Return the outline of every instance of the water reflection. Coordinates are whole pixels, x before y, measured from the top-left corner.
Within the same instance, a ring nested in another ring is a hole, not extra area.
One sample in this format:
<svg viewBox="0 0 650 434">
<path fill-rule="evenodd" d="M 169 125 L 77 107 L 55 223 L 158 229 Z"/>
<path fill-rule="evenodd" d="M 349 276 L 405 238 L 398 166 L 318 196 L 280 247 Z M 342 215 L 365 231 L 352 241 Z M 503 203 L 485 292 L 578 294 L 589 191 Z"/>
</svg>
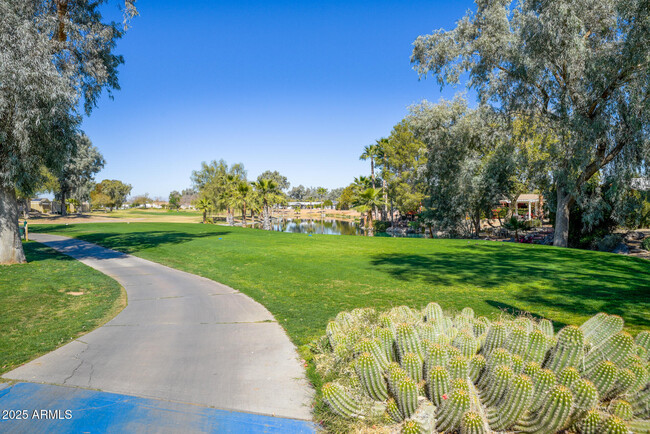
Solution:
<svg viewBox="0 0 650 434">
<path fill-rule="evenodd" d="M 338 235 L 365 235 L 365 232 L 357 221 L 351 221 L 331 219 L 296 219 L 292 218 L 286 219 L 278 219 L 274 218 L 272 221 L 272 231 L 295 233 Z M 394 235 L 383 233 L 375 233 L 375 236 L 380 236 L 389 237 Z M 408 237 L 421 237 L 421 235 L 417 235 L 409 234 Z M 258 223 L 254 226 L 261 228 L 261 224 Z"/>
<path fill-rule="evenodd" d="M 363 235 L 364 233 L 358 222 L 329 219 L 316 220 L 312 219 L 274 219 L 272 223 L 272 230 L 277 231 L 295 233 L 338 235 Z"/>
</svg>

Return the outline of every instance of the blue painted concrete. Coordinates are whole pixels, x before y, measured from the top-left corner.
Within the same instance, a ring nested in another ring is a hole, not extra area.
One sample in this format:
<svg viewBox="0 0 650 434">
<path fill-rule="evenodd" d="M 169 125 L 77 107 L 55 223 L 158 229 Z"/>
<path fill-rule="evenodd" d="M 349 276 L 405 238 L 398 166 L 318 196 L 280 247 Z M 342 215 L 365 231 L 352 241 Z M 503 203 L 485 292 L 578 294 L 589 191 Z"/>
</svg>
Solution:
<svg viewBox="0 0 650 434">
<path fill-rule="evenodd" d="M 315 425 L 311 422 L 215 409 L 197 406 L 76 388 L 28 383 L 19 383 L 0 390 L 0 433 L 161 433 L 171 433 L 175 432 L 192 433 L 316 433 Z M 19 415 L 27 418 L 18 420 Z"/>
</svg>

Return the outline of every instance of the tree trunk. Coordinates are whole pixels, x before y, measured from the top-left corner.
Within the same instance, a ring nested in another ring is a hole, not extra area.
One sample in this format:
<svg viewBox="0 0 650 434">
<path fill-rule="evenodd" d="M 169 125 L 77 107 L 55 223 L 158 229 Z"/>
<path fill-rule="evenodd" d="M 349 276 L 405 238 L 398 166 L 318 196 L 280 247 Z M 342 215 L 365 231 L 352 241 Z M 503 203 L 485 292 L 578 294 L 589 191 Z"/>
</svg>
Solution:
<svg viewBox="0 0 650 434">
<path fill-rule="evenodd" d="M 264 205 L 263 212 L 263 229 L 266 230 L 271 230 L 271 225 L 270 220 L 269 209 L 268 205 Z"/>
<path fill-rule="evenodd" d="M 204 209 L 203 212 L 203 224 L 206 224 L 207 216 L 207 210 Z"/>
<path fill-rule="evenodd" d="M 574 198 L 569 193 L 565 192 L 564 188 L 558 186 L 557 191 L 557 201 L 556 218 L 554 232 L 554 238 L 553 245 L 559 247 L 567 247 L 568 245 L 569 224 L 570 212 L 570 208 L 574 201 Z"/>
<path fill-rule="evenodd" d="M 367 235 L 372 236 L 373 232 L 373 220 L 372 209 L 369 209 L 368 212 L 368 221 L 366 225 L 367 231 Z"/>
<path fill-rule="evenodd" d="M 26 259 L 24 253 L 20 236 L 18 220 L 19 216 L 18 209 L 18 202 L 16 198 L 14 188 L 0 187 L 0 264 L 6 264 L 25 263 Z"/>
<path fill-rule="evenodd" d="M 382 178 L 383 199 L 384 202 L 382 214 L 382 220 L 386 221 L 388 220 L 387 215 L 388 217 L 388 207 L 387 202 L 388 204 L 387 195 L 387 191 L 386 180 Z"/>
<path fill-rule="evenodd" d="M 245 202 L 242 207 L 242 227 L 246 227 L 247 226 L 246 215 L 246 207 Z"/>
<path fill-rule="evenodd" d="M 473 220 L 475 232 L 476 237 L 478 238 L 480 235 L 480 213 L 476 213 L 478 214 L 474 216 Z"/>
<path fill-rule="evenodd" d="M 61 204 L 60 203 L 61 209 L 61 216 L 66 216 L 67 214 L 66 201 L 66 197 L 67 195 L 65 189 L 62 189 L 61 192 L 60 196 Z"/>
</svg>

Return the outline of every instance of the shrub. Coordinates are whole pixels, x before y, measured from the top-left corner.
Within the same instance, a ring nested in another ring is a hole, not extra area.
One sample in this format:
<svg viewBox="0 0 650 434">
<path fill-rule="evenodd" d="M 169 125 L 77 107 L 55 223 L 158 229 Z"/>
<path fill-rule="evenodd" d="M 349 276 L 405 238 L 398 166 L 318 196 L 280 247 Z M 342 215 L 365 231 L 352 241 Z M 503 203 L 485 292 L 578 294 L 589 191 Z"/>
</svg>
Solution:
<svg viewBox="0 0 650 434">
<path fill-rule="evenodd" d="M 646 237 L 643 241 L 642 240 L 641 247 L 646 250 L 650 251 L 650 237 Z"/>
<path fill-rule="evenodd" d="M 623 238 L 620 234 L 608 234 L 601 239 L 596 242 L 597 250 L 605 252 L 611 252 L 621 243 Z"/>
<path fill-rule="evenodd" d="M 386 231 L 391 225 L 391 221 L 373 220 L 373 226 L 376 232 L 386 232 Z"/>
<path fill-rule="evenodd" d="M 579 327 L 566 326 L 556 334 L 550 320 L 502 316 L 493 322 L 485 317 L 476 317 L 470 307 L 454 315 L 445 314 L 437 303 L 430 303 L 422 312 L 402 305 L 380 314 L 373 309 L 359 309 L 340 313 L 328 324 L 325 335 L 316 342 L 316 366 L 319 373 L 330 381 L 323 386 L 323 397 L 339 423 L 355 424 L 358 419 L 370 425 L 383 425 L 391 432 L 485 432 L 498 431 L 534 433 L 580 432 L 646 432 L 650 427 L 650 332 L 642 331 L 635 339 L 623 330 L 623 318 L 601 312 Z"/>
</svg>

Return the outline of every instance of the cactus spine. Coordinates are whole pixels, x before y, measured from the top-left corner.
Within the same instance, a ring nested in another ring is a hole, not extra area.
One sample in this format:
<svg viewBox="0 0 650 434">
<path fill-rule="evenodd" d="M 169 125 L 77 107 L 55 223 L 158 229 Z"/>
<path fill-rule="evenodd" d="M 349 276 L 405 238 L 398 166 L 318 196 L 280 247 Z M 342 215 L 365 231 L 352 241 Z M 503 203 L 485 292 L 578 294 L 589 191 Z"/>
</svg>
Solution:
<svg viewBox="0 0 650 434">
<path fill-rule="evenodd" d="M 470 399 L 468 391 L 457 389 L 450 392 L 447 399 L 443 402 L 438 411 L 437 418 L 437 427 L 438 431 L 445 432 L 459 428 L 463 414 L 469 410 L 470 406 Z"/>
<path fill-rule="evenodd" d="M 507 429 L 513 425 L 520 417 L 527 408 L 533 391 L 533 385 L 531 379 L 527 376 L 522 374 L 513 378 L 509 389 L 505 398 L 498 407 L 488 410 L 489 423 L 491 428 L 498 431 Z"/>
<path fill-rule="evenodd" d="M 599 430 L 599 433 L 606 434 L 627 434 L 631 432 L 627 427 L 625 423 L 619 418 L 615 416 L 611 416 L 605 420 L 602 424 Z"/>
<path fill-rule="evenodd" d="M 481 355 L 477 354 L 472 357 L 469 362 L 469 375 L 472 382 L 477 383 L 479 380 L 486 366 L 485 358 Z"/>
<path fill-rule="evenodd" d="M 386 412 L 389 417 L 393 422 L 398 423 L 402 421 L 403 417 L 396 402 L 394 398 L 389 398 L 387 401 Z"/>
<path fill-rule="evenodd" d="M 316 349 L 324 353 L 315 357 L 317 368 L 326 375 L 337 374 L 345 379 L 340 383 L 328 383 L 322 387 L 323 399 L 336 414 L 345 418 L 369 418 L 368 423 L 375 423 L 382 414 L 383 423 L 394 423 L 407 432 L 428 433 L 437 431 L 458 433 L 519 432 L 538 434 L 564 432 L 593 434 L 606 433 L 650 433 L 650 332 L 640 332 L 635 339 L 622 330 L 621 317 L 598 314 L 580 327 L 566 326 L 555 336 L 551 321 L 520 317 L 515 319 L 503 316 L 501 321 L 491 322 L 484 317 L 476 318 L 469 308 L 452 317 L 443 314 L 438 305 L 431 304 L 420 313 L 402 305 L 380 315 L 369 309 L 356 309 L 349 313 L 341 313 L 327 325 L 326 334 L 316 342 Z"/>
<path fill-rule="evenodd" d="M 424 311 L 424 319 L 428 322 L 432 322 L 436 323 L 440 321 L 444 316 L 442 309 L 438 303 L 430 302 L 426 307 Z"/>
<path fill-rule="evenodd" d="M 382 372 L 383 372 L 376 358 L 370 352 L 364 352 L 356 358 L 356 370 L 360 381 L 364 389 L 370 398 L 378 401 L 382 401 L 386 399 L 388 395 L 387 386 L 383 378 Z"/>
<path fill-rule="evenodd" d="M 486 434 L 490 432 L 488 426 L 487 428 L 485 422 L 477 412 L 469 411 L 462 416 L 460 426 L 460 430 L 461 434 Z"/>
<path fill-rule="evenodd" d="M 406 377 L 398 382 L 397 389 L 396 400 L 402 414 L 405 418 L 409 418 L 416 410 L 417 406 L 418 388 L 416 383 L 411 378 Z"/>
<path fill-rule="evenodd" d="M 450 385 L 450 377 L 448 371 L 441 366 L 433 366 L 428 373 L 428 393 L 431 400 L 436 406 L 440 406 L 443 400 L 443 396 L 449 391 Z"/>
<path fill-rule="evenodd" d="M 528 433 L 539 433 L 539 434 L 558 431 L 565 424 L 570 414 L 573 402 L 573 397 L 568 388 L 557 384 L 550 392 L 547 396 L 540 410 L 534 414 L 532 418 L 524 421 L 516 426 L 515 429 Z"/>
<path fill-rule="evenodd" d="M 506 339 L 507 330 L 504 324 L 500 322 L 495 322 L 489 327 L 486 338 L 485 342 L 482 349 L 484 355 L 488 355 L 493 351 L 503 345 Z"/>
<path fill-rule="evenodd" d="M 603 361 L 598 364 L 590 376 L 590 380 L 593 382 L 601 396 L 605 396 L 613 387 L 618 376 L 617 368 L 615 364 L 609 361 Z"/>
<path fill-rule="evenodd" d="M 324 399 L 335 412 L 341 416 L 348 418 L 358 416 L 361 410 L 360 405 L 350 397 L 343 387 L 335 383 L 328 383 L 322 386 L 322 391 Z"/>
<path fill-rule="evenodd" d="M 574 326 L 567 326 L 560 331 L 557 338 L 558 340 L 551 357 L 545 367 L 557 373 L 567 367 L 577 367 L 583 356 L 584 341 L 583 332 L 578 328 Z"/>
<path fill-rule="evenodd" d="M 396 341 L 399 355 L 401 359 L 406 353 L 412 353 L 417 354 L 421 359 L 423 356 L 421 345 L 416 330 L 411 324 L 401 323 L 396 328 Z"/>
<path fill-rule="evenodd" d="M 423 365 L 421 358 L 417 355 L 413 353 L 406 353 L 402 359 L 401 365 L 404 370 L 410 378 L 419 383 L 422 379 Z"/>
</svg>

